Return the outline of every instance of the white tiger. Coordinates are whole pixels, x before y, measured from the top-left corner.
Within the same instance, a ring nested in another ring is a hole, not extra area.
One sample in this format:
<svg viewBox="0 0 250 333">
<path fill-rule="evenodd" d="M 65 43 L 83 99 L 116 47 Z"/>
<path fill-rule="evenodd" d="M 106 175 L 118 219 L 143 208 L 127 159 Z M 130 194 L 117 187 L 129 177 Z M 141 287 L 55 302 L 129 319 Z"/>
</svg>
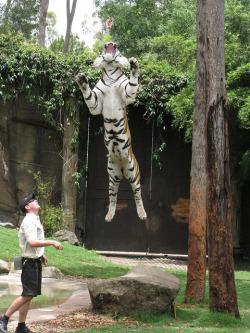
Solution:
<svg viewBox="0 0 250 333">
<path fill-rule="evenodd" d="M 103 75 L 93 90 L 90 89 L 87 77 L 81 73 L 77 75 L 75 79 L 79 86 L 83 94 L 86 103 L 92 115 L 102 114 L 104 119 L 104 140 L 108 153 L 109 194 L 109 209 L 105 219 L 108 223 L 112 220 L 115 214 L 119 184 L 123 177 L 127 178 L 131 184 L 134 195 L 137 211 L 139 218 L 143 220 L 148 218 L 144 208 L 141 195 L 141 190 L 139 166 L 132 151 L 130 130 L 128 124 L 125 106 L 134 102 L 138 86 L 138 78 L 139 66 L 138 61 L 134 58 L 127 59 L 120 54 L 115 43 L 110 42 L 105 45 L 105 50 L 94 62 L 94 67 L 103 69 Z M 122 67 L 128 67 L 130 64 L 130 80 L 122 72 Z"/>
</svg>

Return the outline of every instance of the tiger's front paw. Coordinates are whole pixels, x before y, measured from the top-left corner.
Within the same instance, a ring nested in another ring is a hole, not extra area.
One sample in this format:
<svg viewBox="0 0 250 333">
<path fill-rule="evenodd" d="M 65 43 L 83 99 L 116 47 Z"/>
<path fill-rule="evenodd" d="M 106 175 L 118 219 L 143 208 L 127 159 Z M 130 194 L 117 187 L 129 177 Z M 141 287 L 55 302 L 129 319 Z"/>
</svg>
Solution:
<svg viewBox="0 0 250 333">
<path fill-rule="evenodd" d="M 89 85 L 88 84 L 88 80 L 85 74 L 83 73 L 79 73 L 74 79 L 80 87 L 81 88 L 85 91 L 85 89 L 86 91 Z"/>
<path fill-rule="evenodd" d="M 138 72 L 139 68 L 139 64 L 136 58 L 133 57 L 129 59 L 130 67 L 130 71 L 131 71 L 133 75 L 137 72 Z"/>
</svg>

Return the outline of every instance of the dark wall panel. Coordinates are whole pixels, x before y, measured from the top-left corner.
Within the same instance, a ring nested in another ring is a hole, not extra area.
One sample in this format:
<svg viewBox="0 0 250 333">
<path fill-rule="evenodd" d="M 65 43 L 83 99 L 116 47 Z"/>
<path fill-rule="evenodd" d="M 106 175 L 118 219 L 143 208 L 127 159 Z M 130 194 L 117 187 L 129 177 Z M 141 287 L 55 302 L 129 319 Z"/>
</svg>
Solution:
<svg viewBox="0 0 250 333">
<path fill-rule="evenodd" d="M 118 202 L 115 216 L 111 223 L 105 222 L 109 202 L 108 194 L 107 152 L 104 145 L 103 134 L 99 135 L 94 134 L 103 126 L 102 116 L 91 117 L 89 157 L 88 191 L 87 200 L 86 237 L 86 247 L 99 250 L 114 251 L 142 252 L 161 253 L 187 253 L 188 221 L 187 216 L 188 212 L 189 182 L 191 147 L 185 144 L 182 139 L 176 136 L 176 132 L 170 129 L 162 133 L 167 144 L 167 148 L 161 156 L 162 162 L 162 170 L 153 163 L 152 174 L 151 173 L 152 124 L 147 124 L 142 118 L 142 112 L 130 111 L 129 116 L 129 124 L 132 137 L 132 148 L 140 167 L 143 202 L 148 215 L 147 221 L 142 221 L 138 218 L 131 188 L 129 182 L 125 179 L 121 182 L 118 194 Z M 154 143 L 159 135 L 156 128 L 153 139 Z"/>
</svg>

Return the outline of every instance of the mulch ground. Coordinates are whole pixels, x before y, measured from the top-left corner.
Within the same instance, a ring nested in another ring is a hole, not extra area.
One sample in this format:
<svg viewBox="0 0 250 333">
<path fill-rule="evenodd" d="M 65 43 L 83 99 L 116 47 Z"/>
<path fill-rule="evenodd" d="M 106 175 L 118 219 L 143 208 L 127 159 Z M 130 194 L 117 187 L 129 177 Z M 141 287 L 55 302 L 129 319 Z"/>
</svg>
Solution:
<svg viewBox="0 0 250 333">
<path fill-rule="evenodd" d="M 86 329 L 90 327 L 97 327 L 109 325 L 118 322 L 112 319 L 105 316 L 97 315 L 88 310 L 83 310 L 81 311 L 73 312 L 73 313 L 66 315 L 59 316 L 55 319 L 45 322 L 41 322 L 28 325 L 31 331 L 42 333 L 56 333 L 71 332 L 78 331 L 81 329 Z"/>
<path fill-rule="evenodd" d="M 106 316 L 98 315 L 87 309 L 82 309 L 84 310 L 74 312 L 64 315 L 58 316 L 54 319 L 44 322 L 40 322 L 29 324 L 27 324 L 28 328 L 35 333 L 58 333 L 71 332 L 78 331 L 82 329 L 86 329 L 90 327 L 101 327 L 109 325 L 118 322 L 118 321 Z M 90 280 L 80 276 L 67 276 L 63 275 L 59 278 L 62 279 L 79 282 L 87 282 Z M 9 329 L 8 332 L 10 333 L 14 333 L 16 329 Z"/>
</svg>

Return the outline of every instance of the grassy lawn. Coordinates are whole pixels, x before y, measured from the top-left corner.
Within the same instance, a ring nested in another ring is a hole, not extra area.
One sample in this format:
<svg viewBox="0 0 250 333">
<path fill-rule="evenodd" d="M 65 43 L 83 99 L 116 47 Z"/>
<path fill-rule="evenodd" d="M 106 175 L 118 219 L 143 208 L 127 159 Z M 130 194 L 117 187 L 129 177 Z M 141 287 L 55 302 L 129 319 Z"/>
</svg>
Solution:
<svg viewBox="0 0 250 333">
<path fill-rule="evenodd" d="M 250 272 L 242 270 L 235 272 L 236 284 L 241 320 L 237 320 L 230 316 L 209 311 L 208 288 L 208 282 L 207 284 L 205 300 L 201 303 L 193 304 L 183 304 L 186 281 L 186 272 L 175 270 L 167 270 L 171 273 L 179 278 L 181 282 L 181 289 L 175 301 L 177 308 L 177 317 L 175 320 L 169 308 L 165 315 L 157 316 L 147 314 L 143 314 L 127 318 L 119 318 L 119 323 L 99 328 L 91 328 L 78 331 L 76 332 L 115 332 L 148 332 L 157 333 L 180 332 L 212 332 L 216 333 L 241 332 L 250 332 Z M 106 278 L 124 275 L 130 268 L 109 263 L 104 260 L 94 251 L 88 251 L 80 247 L 64 244 L 64 251 L 58 251 L 51 247 L 46 248 L 46 254 L 49 260 L 49 264 L 58 267 L 64 274 L 98 278 Z M 3 228 L 0 227 L 0 259 L 12 261 L 14 256 L 20 255 L 20 251 L 18 247 L 18 242 L 17 231 Z M 75 330 L 69 333 L 76 333 Z"/>
<path fill-rule="evenodd" d="M 118 324 L 116 324 L 100 328 L 91 328 L 78 331 L 79 332 L 93 332 L 97 333 L 102 332 L 112 333 L 119 332 L 147 332 L 158 333 L 183 332 L 187 333 L 196 332 L 203 333 L 208 332 L 219 333 L 250 332 L 250 273 L 242 271 L 235 271 L 238 300 L 240 310 L 241 320 L 237 320 L 231 316 L 217 313 L 213 313 L 209 311 L 208 289 L 208 282 L 207 285 L 206 299 L 201 303 L 193 304 L 184 304 L 183 299 L 184 299 L 186 280 L 186 272 L 175 270 L 166 270 L 169 272 L 178 277 L 181 282 L 181 288 L 175 302 L 177 306 L 176 319 L 174 319 L 170 308 L 165 315 L 157 316 L 147 314 L 135 315 L 130 318 L 120 318 Z M 76 333 L 76 331 L 72 331 L 71 333 Z"/>
<path fill-rule="evenodd" d="M 72 275 L 83 276 L 89 278 L 107 278 L 120 276 L 126 274 L 130 268 L 110 263 L 104 260 L 94 251 L 89 251 L 81 247 L 74 246 L 70 244 L 63 243 L 64 249 L 60 251 L 51 246 L 45 248 L 45 253 L 49 261 L 49 266 L 57 266 L 65 275 Z M 8 261 L 13 261 L 14 256 L 20 256 L 21 254 L 18 243 L 18 233 L 16 230 L 0 227 L 0 259 Z"/>
</svg>

